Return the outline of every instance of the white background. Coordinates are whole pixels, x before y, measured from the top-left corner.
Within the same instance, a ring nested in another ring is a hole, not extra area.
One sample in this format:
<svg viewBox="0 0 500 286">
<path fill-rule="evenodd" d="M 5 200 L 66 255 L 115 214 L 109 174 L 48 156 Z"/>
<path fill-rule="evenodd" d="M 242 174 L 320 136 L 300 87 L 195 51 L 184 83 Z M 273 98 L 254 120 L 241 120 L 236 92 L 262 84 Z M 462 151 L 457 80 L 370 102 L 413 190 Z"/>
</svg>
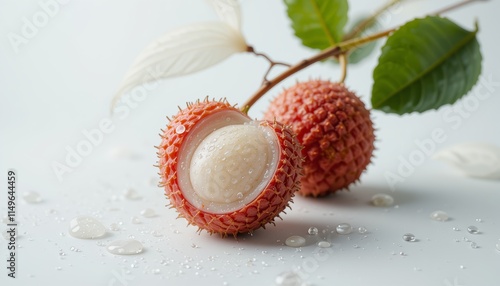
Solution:
<svg viewBox="0 0 500 286">
<path fill-rule="evenodd" d="M 427 158 L 391 190 L 384 177 L 387 172 L 397 173 L 402 160 L 419 151 L 415 141 L 429 139 L 434 130 L 443 129 L 446 140 L 435 144 L 435 150 L 460 143 L 477 141 L 500 145 L 500 117 L 498 35 L 498 1 L 472 5 L 446 15 L 470 30 L 476 18 L 480 23 L 479 39 L 483 56 L 483 77 L 497 86 L 477 85 L 469 96 L 488 95 L 487 99 L 469 101 L 469 111 L 452 122 L 443 118 L 446 109 L 402 117 L 372 111 L 377 130 L 376 157 L 358 184 L 346 192 L 322 199 L 296 198 L 291 210 L 277 224 L 238 239 L 198 234 L 181 219 L 175 220 L 175 210 L 166 208 L 162 190 L 153 186 L 156 177 L 154 145 L 159 143 L 158 131 L 168 123 L 165 117 L 176 113 L 177 106 L 207 96 L 218 98 L 225 97 L 232 103 L 243 103 L 258 87 L 267 67 L 265 61 L 250 54 L 235 55 L 219 65 L 193 75 L 164 81 L 124 118 L 112 117 L 109 113 L 111 99 L 126 71 L 140 51 L 151 41 L 166 31 L 194 22 L 217 20 L 212 10 L 202 1 L 68 1 L 16 51 L 8 39 L 12 32 L 21 36 L 25 17 L 30 21 L 43 10 L 38 1 L 0 1 L 0 153 L 1 217 L 6 213 L 6 172 L 10 167 L 18 171 L 18 192 L 37 191 L 44 201 L 35 205 L 18 200 L 19 240 L 17 279 L 9 279 L 3 261 L 0 277 L 1 285 L 117 285 L 191 285 L 198 283 L 213 285 L 272 285 L 279 272 L 297 270 L 305 284 L 318 285 L 499 285 L 500 253 L 494 249 L 500 237 L 500 182 L 465 178 L 444 164 Z M 244 36 L 251 45 L 277 60 L 294 63 L 313 54 L 294 38 L 282 1 L 244 0 L 242 6 Z M 60 183 L 51 166 L 56 162 L 64 163 L 67 150 L 85 139 L 83 131 L 97 128 L 102 119 L 111 119 L 114 128 L 71 173 L 64 174 Z M 77 215 L 92 215 L 106 224 L 122 223 L 120 231 L 109 231 L 105 237 L 97 240 L 79 240 L 67 235 L 68 222 Z M 346 84 L 368 104 L 378 52 L 361 64 L 350 66 Z M 447 5 L 454 1 L 414 1 L 385 16 L 381 24 L 389 28 Z M 109 254 L 102 245 L 131 236 L 143 242 L 146 252 L 136 256 L 120 257 Z M 290 86 L 297 79 L 319 78 L 337 80 L 339 69 L 331 64 L 317 64 L 285 80 L 281 87 Z M 355 232 L 348 236 L 331 235 L 330 231 L 342 221 L 369 229 L 365 236 Z M 320 238 L 307 236 L 310 225 L 326 231 L 327 235 L 319 234 L 334 244 L 319 255 L 315 244 Z M 368 203 L 375 193 L 388 193 L 394 196 L 396 207 L 376 208 Z M 350 16 L 372 12 L 379 4 L 374 1 L 351 1 Z M 251 117 L 260 118 L 268 103 L 282 88 L 278 87 L 269 92 L 250 112 Z M 285 238 L 298 233 L 308 239 L 306 246 L 296 250 L 283 245 Z M 131 218 L 146 208 L 153 208 L 159 215 L 153 218 L 141 218 L 142 224 L 131 224 Z M 452 219 L 443 223 L 430 220 L 429 213 L 436 210 L 446 210 Z M 133 187 L 143 196 L 142 201 L 123 200 L 122 190 Z M 415 233 L 419 241 L 408 243 L 400 238 L 407 232 Z M 477 225 L 481 234 L 471 235 L 465 230 L 470 225 Z M 7 258 L 6 244 L 2 237 L 1 261 Z M 463 237 L 477 243 L 479 248 L 473 250 Z M 151 235 L 152 231 L 161 232 L 161 238 Z M 455 106 L 464 106 L 463 99 Z"/>
</svg>

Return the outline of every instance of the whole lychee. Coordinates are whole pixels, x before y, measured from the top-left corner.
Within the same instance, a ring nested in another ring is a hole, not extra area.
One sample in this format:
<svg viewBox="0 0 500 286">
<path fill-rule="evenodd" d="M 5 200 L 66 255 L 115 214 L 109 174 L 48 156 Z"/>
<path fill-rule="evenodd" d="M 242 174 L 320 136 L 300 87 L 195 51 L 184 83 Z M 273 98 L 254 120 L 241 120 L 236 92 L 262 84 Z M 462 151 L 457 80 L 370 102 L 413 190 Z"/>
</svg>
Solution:
<svg viewBox="0 0 500 286">
<path fill-rule="evenodd" d="M 298 83 L 294 86 L 285 90 L 272 101 L 264 117 L 268 120 L 276 120 L 291 127 L 304 147 L 302 153 L 305 158 L 303 165 L 304 175 L 301 180 L 300 195 L 322 196 L 346 188 L 352 183 L 358 180 L 360 176 L 370 162 L 374 148 L 374 130 L 369 111 L 365 107 L 362 101 L 342 84 L 319 80 L 312 80 L 306 82 Z"/>
<path fill-rule="evenodd" d="M 288 205 L 294 194 L 300 187 L 301 166 L 302 162 L 301 146 L 290 129 L 274 121 L 252 121 L 248 116 L 225 101 L 211 101 L 207 99 L 190 104 L 171 119 L 162 135 L 162 141 L 158 148 L 158 164 L 160 171 L 161 181 L 171 205 L 191 224 L 212 233 L 219 233 L 223 236 L 250 232 L 274 221 Z"/>
</svg>

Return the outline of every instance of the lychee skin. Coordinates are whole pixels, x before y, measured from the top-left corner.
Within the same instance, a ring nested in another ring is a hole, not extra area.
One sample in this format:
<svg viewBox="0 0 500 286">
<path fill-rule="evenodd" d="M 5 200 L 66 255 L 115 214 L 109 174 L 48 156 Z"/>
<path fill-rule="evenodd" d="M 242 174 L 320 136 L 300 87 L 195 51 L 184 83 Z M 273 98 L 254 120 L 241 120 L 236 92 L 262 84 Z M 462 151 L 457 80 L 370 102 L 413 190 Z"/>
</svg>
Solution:
<svg viewBox="0 0 500 286">
<path fill-rule="evenodd" d="M 285 90 L 273 100 L 264 116 L 268 120 L 276 120 L 292 127 L 303 147 L 302 153 L 305 158 L 303 165 L 304 175 L 301 181 L 302 186 L 299 193 L 306 196 L 323 196 L 348 187 L 352 183 L 357 181 L 371 160 L 375 140 L 373 124 L 370 118 L 370 113 L 359 98 L 342 84 L 319 80 L 313 80 L 299 83 L 294 86 Z"/>
<path fill-rule="evenodd" d="M 262 227 L 269 223 L 274 224 L 274 220 L 290 203 L 294 195 L 300 188 L 300 179 L 302 168 L 301 146 L 296 137 L 290 129 L 277 122 L 262 121 L 260 126 L 269 126 L 274 130 L 279 142 L 280 150 L 276 150 L 279 155 L 276 171 L 267 185 L 254 200 L 238 210 L 221 214 L 211 213 L 198 208 L 188 201 L 181 190 L 178 180 L 178 154 L 183 144 L 190 144 L 184 140 L 191 130 L 203 119 L 218 112 L 231 110 L 241 112 L 226 101 L 213 101 L 205 100 L 190 104 L 187 108 L 180 110 L 178 114 L 172 118 L 162 136 L 162 141 L 158 148 L 158 163 L 161 179 L 161 185 L 165 187 L 165 193 L 172 207 L 176 208 L 179 213 L 179 217 L 184 217 L 189 224 L 199 226 L 198 231 L 205 230 L 211 234 L 218 233 L 224 237 L 230 234 L 235 236 L 239 233 L 247 233 Z M 176 129 L 182 125 L 186 129 L 180 134 Z"/>
</svg>

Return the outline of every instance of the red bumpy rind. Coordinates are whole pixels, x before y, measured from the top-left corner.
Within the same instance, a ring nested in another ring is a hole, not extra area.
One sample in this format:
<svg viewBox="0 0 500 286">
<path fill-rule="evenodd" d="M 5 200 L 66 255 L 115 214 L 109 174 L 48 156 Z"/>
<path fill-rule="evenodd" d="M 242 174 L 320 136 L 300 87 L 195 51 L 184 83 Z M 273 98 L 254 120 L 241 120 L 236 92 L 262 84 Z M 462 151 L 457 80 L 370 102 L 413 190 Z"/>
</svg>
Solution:
<svg viewBox="0 0 500 286">
<path fill-rule="evenodd" d="M 240 111 L 224 100 L 220 101 L 203 100 L 189 105 L 186 109 L 182 109 L 169 123 L 162 136 L 162 141 L 158 149 L 158 165 L 160 170 L 161 182 L 165 189 L 165 193 L 171 204 L 188 223 L 199 227 L 199 232 L 203 229 L 210 233 L 219 233 L 223 236 L 230 234 L 235 236 L 239 233 L 247 233 L 264 226 L 268 223 L 274 223 L 274 219 L 286 208 L 294 195 L 300 188 L 301 165 L 303 160 L 301 156 L 301 146 L 291 130 L 276 122 L 263 121 L 260 125 L 271 127 L 276 133 L 280 146 L 278 163 L 276 171 L 270 182 L 260 194 L 252 201 L 240 209 L 229 213 L 221 214 L 210 213 L 199 209 L 186 200 L 179 185 L 177 176 L 178 152 L 183 144 L 190 144 L 183 141 L 189 133 L 200 120 L 218 112 L 229 110 Z M 182 124 L 186 130 L 181 134 L 176 133 L 176 127 Z"/>
<path fill-rule="evenodd" d="M 318 80 L 314 80 L 306 82 L 299 83 L 283 92 L 273 100 L 264 116 L 268 120 L 276 120 L 292 127 L 303 147 L 302 153 L 305 158 L 303 165 L 304 174 L 302 178 L 300 194 L 308 196 L 323 196 L 348 187 L 352 183 L 358 180 L 362 173 L 370 162 L 374 148 L 374 130 L 369 111 L 365 108 L 364 104 L 356 95 L 341 84 Z"/>
</svg>

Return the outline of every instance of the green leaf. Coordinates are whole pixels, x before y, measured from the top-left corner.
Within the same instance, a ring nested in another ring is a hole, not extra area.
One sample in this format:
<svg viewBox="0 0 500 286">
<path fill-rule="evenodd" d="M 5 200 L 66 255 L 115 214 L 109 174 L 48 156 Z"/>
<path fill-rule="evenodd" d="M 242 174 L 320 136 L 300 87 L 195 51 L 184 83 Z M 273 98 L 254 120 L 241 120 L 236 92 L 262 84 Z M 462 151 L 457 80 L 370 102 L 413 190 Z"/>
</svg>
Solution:
<svg viewBox="0 0 500 286">
<path fill-rule="evenodd" d="M 297 37 L 301 39 L 303 45 L 312 48 L 322 50 L 341 42 L 343 35 L 343 30 L 348 18 L 347 14 L 348 8 L 348 0 L 284 0 L 287 7 L 287 13 L 292 22 L 292 26 Z"/>
<path fill-rule="evenodd" d="M 477 29 L 469 32 L 447 19 L 435 16 L 430 16 L 423 19 L 417 19 L 405 24 L 390 36 L 383 48 L 378 64 L 373 73 L 374 81 L 371 100 L 373 108 L 381 110 L 385 112 L 401 114 L 415 112 L 422 112 L 432 109 L 436 109 L 446 104 L 452 104 L 464 95 L 475 85 L 481 72 L 481 62 L 482 58 L 476 37 Z"/>
</svg>

